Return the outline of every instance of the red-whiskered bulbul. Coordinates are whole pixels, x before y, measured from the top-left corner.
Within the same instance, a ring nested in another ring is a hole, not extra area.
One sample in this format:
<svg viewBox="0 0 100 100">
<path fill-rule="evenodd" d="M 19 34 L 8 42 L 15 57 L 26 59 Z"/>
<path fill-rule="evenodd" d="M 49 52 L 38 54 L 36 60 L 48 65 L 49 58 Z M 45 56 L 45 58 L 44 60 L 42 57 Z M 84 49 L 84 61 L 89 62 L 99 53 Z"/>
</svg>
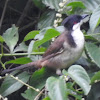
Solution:
<svg viewBox="0 0 100 100">
<path fill-rule="evenodd" d="M 88 21 L 89 17 L 88 15 L 72 15 L 68 17 L 63 21 L 62 25 L 63 23 L 64 28 L 65 28 L 63 33 L 52 43 L 44 54 L 42 59 L 37 61 L 22 65 L 15 68 L 9 69 L 7 69 L 2 72 L 3 74 L 6 73 L 12 72 L 12 71 L 20 69 L 30 68 L 37 67 L 35 68 L 48 67 L 54 69 L 59 69 L 66 68 L 73 64 L 75 61 L 79 59 L 82 53 L 84 47 L 85 39 L 84 41 L 84 36 L 81 30 L 80 31 L 80 27 L 84 22 Z"/>
</svg>

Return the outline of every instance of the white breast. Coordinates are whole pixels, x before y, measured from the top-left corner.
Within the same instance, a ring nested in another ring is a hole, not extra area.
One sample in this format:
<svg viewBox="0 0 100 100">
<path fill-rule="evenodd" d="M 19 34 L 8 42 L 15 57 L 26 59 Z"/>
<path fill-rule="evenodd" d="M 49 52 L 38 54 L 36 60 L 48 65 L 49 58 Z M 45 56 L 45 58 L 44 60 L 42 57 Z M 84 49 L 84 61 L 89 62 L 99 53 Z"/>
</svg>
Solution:
<svg viewBox="0 0 100 100">
<path fill-rule="evenodd" d="M 84 46 L 84 36 L 81 30 L 79 29 L 81 28 L 76 28 L 78 29 L 75 29 L 72 33 L 73 38 L 77 46 L 76 48 L 78 49 L 82 49 Z"/>
</svg>

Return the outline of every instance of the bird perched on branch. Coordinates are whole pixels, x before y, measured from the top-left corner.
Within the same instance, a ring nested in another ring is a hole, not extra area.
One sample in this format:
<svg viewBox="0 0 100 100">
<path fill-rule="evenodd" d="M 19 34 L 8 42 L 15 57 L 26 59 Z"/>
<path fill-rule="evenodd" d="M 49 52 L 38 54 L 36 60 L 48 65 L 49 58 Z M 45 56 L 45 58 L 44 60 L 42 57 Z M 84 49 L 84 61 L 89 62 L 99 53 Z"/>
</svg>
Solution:
<svg viewBox="0 0 100 100">
<path fill-rule="evenodd" d="M 5 73 L 13 72 L 12 71 L 20 69 L 21 71 L 21 69 L 30 68 L 37 67 L 35 68 L 48 67 L 54 69 L 59 69 L 66 68 L 73 64 L 75 61 L 79 59 L 82 53 L 84 47 L 85 39 L 84 41 L 84 36 L 81 30 L 80 31 L 80 26 L 89 19 L 89 16 L 85 14 L 86 15 L 72 15 L 68 17 L 65 19 L 64 20 L 62 24 L 64 25 L 64 29 L 65 28 L 63 33 L 52 43 L 44 54 L 42 59 L 37 61 L 22 65 L 15 68 L 9 69 L 7 69 L 1 72 L 4 74 Z"/>
</svg>

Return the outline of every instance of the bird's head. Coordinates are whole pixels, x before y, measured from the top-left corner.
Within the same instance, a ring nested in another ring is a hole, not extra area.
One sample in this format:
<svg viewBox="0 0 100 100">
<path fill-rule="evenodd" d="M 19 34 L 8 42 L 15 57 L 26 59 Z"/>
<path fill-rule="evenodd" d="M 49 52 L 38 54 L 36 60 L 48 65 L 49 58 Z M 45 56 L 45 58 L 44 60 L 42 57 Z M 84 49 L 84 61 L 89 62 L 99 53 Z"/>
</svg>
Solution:
<svg viewBox="0 0 100 100">
<path fill-rule="evenodd" d="M 78 28 L 80 28 L 80 27 L 83 23 L 88 21 L 89 19 L 89 15 L 85 14 L 83 15 L 72 15 L 64 19 L 64 21 L 62 23 L 67 30 L 74 30 Z"/>
</svg>

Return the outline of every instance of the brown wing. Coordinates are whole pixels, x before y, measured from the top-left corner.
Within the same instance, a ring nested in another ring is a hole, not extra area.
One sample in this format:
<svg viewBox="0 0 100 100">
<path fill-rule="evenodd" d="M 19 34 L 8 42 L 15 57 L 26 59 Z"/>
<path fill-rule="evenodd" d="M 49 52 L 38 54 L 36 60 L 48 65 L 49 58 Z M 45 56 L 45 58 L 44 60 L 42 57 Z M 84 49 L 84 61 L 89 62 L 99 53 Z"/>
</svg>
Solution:
<svg viewBox="0 0 100 100">
<path fill-rule="evenodd" d="M 65 38 L 65 33 L 63 33 L 52 43 L 44 54 L 43 57 L 45 57 L 51 54 L 59 52 L 62 48 L 63 50 L 63 44 L 66 37 Z"/>
</svg>

